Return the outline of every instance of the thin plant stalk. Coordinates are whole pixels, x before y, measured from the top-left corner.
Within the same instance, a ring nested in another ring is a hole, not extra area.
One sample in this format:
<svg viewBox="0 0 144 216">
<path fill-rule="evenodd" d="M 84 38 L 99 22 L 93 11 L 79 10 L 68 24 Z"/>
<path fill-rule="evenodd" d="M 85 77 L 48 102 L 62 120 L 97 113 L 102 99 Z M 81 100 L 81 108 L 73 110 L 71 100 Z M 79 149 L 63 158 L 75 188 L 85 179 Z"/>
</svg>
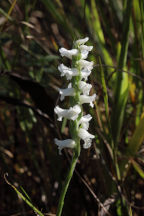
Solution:
<svg viewBox="0 0 144 216">
<path fill-rule="evenodd" d="M 57 211 L 56 216 L 61 216 L 64 204 L 64 200 L 69 186 L 71 180 L 76 166 L 80 152 L 80 145 L 78 145 L 78 151 L 73 153 L 73 156 L 70 167 L 68 171 L 68 173 L 63 186 L 60 197 Z"/>
<path fill-rule="evenodd" d="M 66 110 L 59 108 L 57 105 L 54 110 L 58 116 L 60 121 L 65 117 L 70 120 L 69 128 L 70 134 L 72 139 L 62 140 L 55 139 L 55 142 L 59 149 L 59 153 L 61 154 L 61 150 L 66 147 L 69 148 L 73 148 L 73 155 L 70 167 L 64 183 L 60 197 L 56 216 L 61 216 L 64 204 L 64 200 L 71 180 L 79 157 L 81 148 L 80 143 L 80 139 L 84 140 L 83 148 L 88 149 L 91 145 L 92 140 L 95 136 L 91 134 L 87 131 L 89 127 L 89 122 L 92 118 L 90 114 L 83 116 L 83 108 L 82 103 L 89 103 L 93 107 L 92 101 L 93 103 L 96 97 L 96 94 L 89 96 L 90 89 L 92 88 L 92 85 L 86 83 L 87 78 L 90 74 L 93 67 L 93 62 L 89 62 L 85 60 L 87 58 L 89 51 L 91 51 L 93 47 L 84 45 L 88 40 L 88 36 L 86 38 L 78 40 L 74 43 L 74 49 L 70 50 L 64 49 L 66 48 L 61 48 L 60 51 L 61 55 L 72 59 L 72 69 L 68 68 L 62 64 L 58 68 L 62 75 L 66 75 L 67 80 L 71 80 L 71 82 L 67 89 L 60 90 L 60 94 L 64 96 L 70 96 L 70 108 Z M 63 101 L 63 99 L 65 98 L 61 97 Z"/>
<path fill-rule="evenodd" d="M 73 152 L 73 155 L 69 170 L 68 171 L 65 181 L 63 185 L 59 201 L 56 216 L 61 216 L 64 204 L 64 200 L 69 186 L 71 180 L 77 163 L 80 153 L 80 140 L 77 133 L 78 123 L 78 122 L 76 119 L 73 123 L 72 121 L 70 125 L 71 133 L 76 143 L 76 146 Z"/>
</svg>

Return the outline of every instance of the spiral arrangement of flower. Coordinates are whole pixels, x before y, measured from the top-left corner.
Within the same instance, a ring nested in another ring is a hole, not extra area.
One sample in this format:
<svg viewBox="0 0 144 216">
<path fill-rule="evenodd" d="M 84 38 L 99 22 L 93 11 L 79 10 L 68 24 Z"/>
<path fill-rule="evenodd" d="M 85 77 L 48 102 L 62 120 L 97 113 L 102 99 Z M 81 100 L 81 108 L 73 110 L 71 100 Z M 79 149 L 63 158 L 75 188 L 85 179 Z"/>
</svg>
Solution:
<svg viewBox="0 0 144 216">
<path fill-rule="evenodd" d="M 59 89 L 60 97 L 61 102 L 66 96 L 70 96 L 70 109 L 63 109 L 58 106 L 56 106 L 54 110 L 58 117 L 57 121 L 62 121 L 63 118 L 70 120 L 70 129 L 71 139 L 61 140 L 55 139 L 55 144 L 58 146 L 59 152 L 60 155 L 63 148 L 70 148 L 77 149 L 78 145 L 80 145 L 80 139 L 84 140 L 83 148 L 87 149 L 91 146 L 92 140 L 95 136 L 89 133 L 88 130 L 89 126 L 89 122 L 92 118 L 90 114 L 83 115 L 83 109 L 82 104 L 89 103 L 92 108 L 94 106 L 93 102 L 94 102 L 96 98 L 96 93 L 91 96 L 89 95 L 92 85 L 86 82 L 89 75 L 90 75 L 93 68 L 93 62 L 88 62 L 90 61 L 85 60 L 88 56 L 89 52 L 93 49 L 93 46 L 88 46 L 84 44 L 90 39 L 88 37 L 78 40 L 74 42 L 74 48 L 70 50 L 64 48 L 60 48 L 60 53 L 62 57 L 64 56 L 72 60 L 72 68 L 68 67 L 63 64 L 58 65 L 58 69 L 60 72 L 61 76 L 66 76 L 66 79 L 70 81 L 66 89 Z"/>
</svg>

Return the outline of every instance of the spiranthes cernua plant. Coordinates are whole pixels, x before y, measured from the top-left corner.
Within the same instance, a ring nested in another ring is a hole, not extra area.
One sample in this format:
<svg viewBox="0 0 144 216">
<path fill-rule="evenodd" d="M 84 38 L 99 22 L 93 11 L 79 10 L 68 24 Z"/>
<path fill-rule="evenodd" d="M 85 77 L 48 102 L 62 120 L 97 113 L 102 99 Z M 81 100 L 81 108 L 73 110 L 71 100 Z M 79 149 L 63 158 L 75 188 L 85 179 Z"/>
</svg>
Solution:
<svg viewBox="0 0 144 216">
<path fill-rule="evenodd" d="M 83 148 L 87 149 L 91 146 L 92 140 L 95 136 L 88 132 L 89 123 L 92 118 L 91 114 L 83 115 L 83 104 L 88 103 L 92 107 L 94 106 L 93 102 L 94 102 L 96 98 L 96 94 L 89 95 L 92 85 L 87 82 L 88 76 L 90 75 L 93 68 L 93 62 L 88 62 L 90 61 L 85 60 L 88 56 L 89 53 L 94 47 L 85 45 L 89 38 L 88 37 L 75 41 L 73 45 L 73 49 L 69 50 L 62 48 L 59 50 L 62 57 L 66 57 L 70 59 L 72 67 L 68 67 L 62 63 L 58 67 L 61 76 L 65 76 L 69 83 L 66 89 L 59 89 L 60 97 L 61 102 L 66 97 L 70 97 L 70 105 L 69 109 L 63 109 L 58 106 L 56 106 L 54 110 L 58 117 L 57 121 L 62 121 L 63 117 L 70 121 L 70 129 L 69 127 L 70 134 L 70 138 L 65 140 L 59 140 L 55 137 L 55 143 L 58 147 L 60 155 L 63 148 L 73 148 L 73 156 L 69 172 L 65 182 L 63 188 L 60 199 L 57 212 L 57 216 L 60 216 L 62 211 L 65 195 L 70 181 L 74 171 L 77 160 L 80 154 L 80 140 L 83 140 Z"/>
</svg>

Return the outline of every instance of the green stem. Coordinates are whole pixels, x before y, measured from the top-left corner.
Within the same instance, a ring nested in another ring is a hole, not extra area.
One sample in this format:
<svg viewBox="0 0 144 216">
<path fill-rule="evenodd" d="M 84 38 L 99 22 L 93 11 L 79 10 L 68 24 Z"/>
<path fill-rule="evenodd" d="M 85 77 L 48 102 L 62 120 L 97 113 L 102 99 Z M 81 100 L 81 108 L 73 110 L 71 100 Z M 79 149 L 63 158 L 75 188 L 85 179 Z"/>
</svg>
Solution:
<svg viewBox="0 0 144 216">
<path fill-rule="evenodd" d="M 73 152 L 73 156 L 69 170 L 63 186 L 60 197 L 58 205 L 56 216 L 61 216 L 63 207 L 64 205 L 64 201 L 68 188 L 74 172 L 80 153 L 80 139 L 78 135 L 79 125 L 79 123 L 78 122 L 81 117 L 83 112 L 81 111 L 78 118 L 74 121 L 70 121 L 70 133 L 73 140 L 75 141 L 76 145 L 76 146 Z M 73 105 L 79 104 L 80 98 L 80 94 L 79 83 L 81 79 L 81 72 L 80 65 L 77 65 L 76 62 L 81 59 L 81 54 L 79 50 L 79 55 L 75 57 L 73 57 L 72 62 L 72 67 L 76 67 L 79 72 L 79 75 L 72 78 L 72 86 L 75 90 L 75 94 L 76 93 L 74 97 L 70 97 L 70 106 L 75 106 Z M 78 50 L 78 47 L 74 47 L 77 48 Z M 82 110 L 82 105 L 81 108 Z"/>
<path fill-rule="evenodd" d="M 76 168 L 76 163 L 77 163 L 80 152 L 80 149 L 78 155 L 77 152 L 74 152 L 70 167 L 69 171 L 68 172 L 67 176 L 64 183 L 60 197 L 60 198 L 57 211 L 56 216 L 61 216 L 62 211 L 64 203 L 65 196 L 67 191 L 72 177 L 74 172 L 75 166 Z"/>
</svg>

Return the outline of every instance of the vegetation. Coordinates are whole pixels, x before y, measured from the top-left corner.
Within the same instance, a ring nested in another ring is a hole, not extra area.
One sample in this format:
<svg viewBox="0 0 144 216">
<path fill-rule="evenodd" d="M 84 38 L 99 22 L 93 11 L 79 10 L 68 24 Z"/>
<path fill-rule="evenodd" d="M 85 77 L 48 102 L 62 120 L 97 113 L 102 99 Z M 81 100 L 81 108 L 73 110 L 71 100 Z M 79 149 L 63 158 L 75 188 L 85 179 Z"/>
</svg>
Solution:
<svg viewBox="0 0 144 216">
<path fill-rule="evenodd" d="M 91 148 L 87 150 L 82 149 L 71 183 L 66 196 L 62 215 L 71 216 L 75 215 L 82 216 L 90 215 L 94 216 L 98 215 L 139 216 L 144 214 L 144 196 L 142 192 L 144 188 L 144 152 L 143 146 L 144 136 L 144 69 L 144 0 L 118 0 L 42 0 L 11 0 L 7 1 L 0 1 L 0 162 L 1 182 L 0 186 L 1 196 L 0 215 L 55 215 L 56 213 L 61 190 L 72 156 L 72 150 L 62 150 L 62 156 L 58 155 L 57 147 L 54 143 L 54 138 L 65 139 L 69 137 L 68 123 L 64 120 L 62 125 L 57 122 L 54 113 L 54 108 L 58 103 L 62 106 L 68 106 L 69 100 L 61 103 L 57 89 L 67 87 L 67 82 L 66 78 L 61 79 L 57 67 L 62 61 L 67 65 L 71 63 L 68 59 L 61 59 L 59 52 L 60 47 L 71 49 L 73 41 L 80 38 L 89 37 L 89 45 L 95 46 L 88 59 L 94 61 L 94 69 L 90 76 L 89 81 L 93 86 L 91 94 L 96 93 L 97 95 L 94 108 L 84 105 L 85 111 L 93 116 L 90 131 L 95 137 Z"/>
</svg>

